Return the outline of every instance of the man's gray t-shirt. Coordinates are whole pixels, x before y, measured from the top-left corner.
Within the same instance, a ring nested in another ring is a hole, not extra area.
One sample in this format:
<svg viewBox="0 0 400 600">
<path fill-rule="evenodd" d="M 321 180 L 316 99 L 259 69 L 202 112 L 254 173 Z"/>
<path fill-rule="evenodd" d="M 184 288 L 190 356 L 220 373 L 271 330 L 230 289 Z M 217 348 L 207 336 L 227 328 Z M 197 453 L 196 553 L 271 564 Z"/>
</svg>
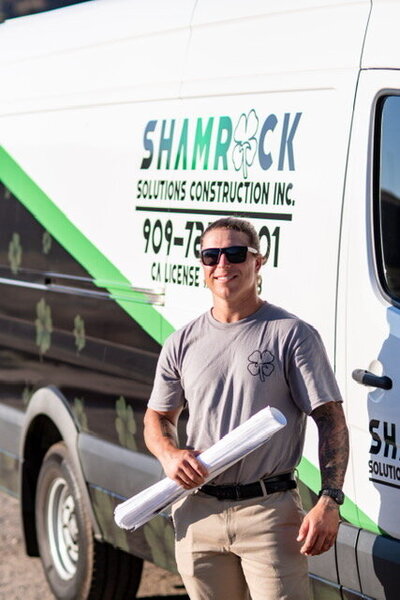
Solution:
<svg viewBox="0 0 400 600">
<path fill-rule="evenodd" d="M 203 451 L 267 405 L 278 408 L 287 418 L 287 426 L 274 435 L 271 440 L 217 477 L 214 483 L 249 483 L 260 478 L 291 471 L 297 466 L 301 458 L 305 432 L 306 416 L 323 403 L 342 400 L 340 393 L 319 334 L 313 327 L 277 306 L 265 303 L 259 310 L 246 318 L 232 323 L 223 323 L 214 319 L 210 310 L 170 336 L 164 344 L 158 363 L 153 390 L 147 406 L 157 411 L 168 411 L 181 407 L 187 402 L 189 413 L 187 425 L 187 448 Z"/>
</svg>

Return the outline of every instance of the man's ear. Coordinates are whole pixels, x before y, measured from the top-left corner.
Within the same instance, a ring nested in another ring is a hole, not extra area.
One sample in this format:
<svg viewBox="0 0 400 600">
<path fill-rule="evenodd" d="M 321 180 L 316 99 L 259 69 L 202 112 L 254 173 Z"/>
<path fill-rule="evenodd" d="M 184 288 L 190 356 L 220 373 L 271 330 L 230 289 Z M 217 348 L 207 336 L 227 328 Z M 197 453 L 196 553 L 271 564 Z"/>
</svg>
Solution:
<svg viewBox="0 0 400 600">
<path fill-rule="evenodd" d="M 262 255 L 257 255 L 255 261 L 256 269 L 257 274 L 264 263 L 265 264 L 266 261 Z"/>
</svg>

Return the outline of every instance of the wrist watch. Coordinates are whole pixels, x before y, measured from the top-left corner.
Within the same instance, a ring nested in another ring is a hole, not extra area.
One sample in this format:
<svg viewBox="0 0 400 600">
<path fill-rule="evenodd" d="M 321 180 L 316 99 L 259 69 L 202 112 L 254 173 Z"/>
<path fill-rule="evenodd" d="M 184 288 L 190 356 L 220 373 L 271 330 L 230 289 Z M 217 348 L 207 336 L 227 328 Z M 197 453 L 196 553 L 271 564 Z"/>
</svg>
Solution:
<svg viewBox="0 0 400 600">
<path fill-rule="evenodd" d="M 342 505 L 344 503 L 344 499 L 345 497 L 343 491 L 339 489 L 333 488 L 324 488 L 322 489 L 321 489 L 318 495 L 319 497 L 324 496 L 328 496 L 332 498 L 338 505 Z"/>
</svg>

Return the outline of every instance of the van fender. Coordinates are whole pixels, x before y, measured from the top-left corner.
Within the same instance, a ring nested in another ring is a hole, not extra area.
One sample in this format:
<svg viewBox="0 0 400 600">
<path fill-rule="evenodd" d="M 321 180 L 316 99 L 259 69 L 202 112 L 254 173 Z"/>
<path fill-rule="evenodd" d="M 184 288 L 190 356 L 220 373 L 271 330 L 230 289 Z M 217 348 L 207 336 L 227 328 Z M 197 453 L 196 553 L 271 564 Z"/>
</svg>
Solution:
<svg viewBox="0 0 400 600">
<path fill-rule="evenodd" d="M 32 556 L 37 556 L 38 552 L 36 536 L 36 528 L 34 520 L 36 485 L 40 469 L 44 456 L 49 448 L 56 443 L 62 441 L 66 444 L 78 478 L 80 490 L 88 509 L 95 538 L 101 542 L 102 534 L 94 514 L 90 497 L 83 472 L 78 449 L 79 431 L 78 425 L 65 397 L 56 387 L 49 386 L 38 390 L 33 394 L 26 411 L 20 439 L 20 454 L 21 459 L 20 478 L 20 490 L 24 530 L 27 553 Z M 32 454 L 32 448 L 39 450 Z"/>
</svg>

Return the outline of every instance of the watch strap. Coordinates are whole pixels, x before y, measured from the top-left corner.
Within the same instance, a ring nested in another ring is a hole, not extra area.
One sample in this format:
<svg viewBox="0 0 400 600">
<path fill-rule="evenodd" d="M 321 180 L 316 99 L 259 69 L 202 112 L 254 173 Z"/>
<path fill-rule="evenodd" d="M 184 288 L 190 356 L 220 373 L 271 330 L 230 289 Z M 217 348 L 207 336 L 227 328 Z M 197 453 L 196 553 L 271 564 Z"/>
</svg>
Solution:
<svg viewBox="0 0 400 600">
<path fill-rule="evenodd" d="M 324 495 L 332 498 L 338 505 L 342 505 L 344 501 L 344 494 L 342 490 L 337 488 L 327 488 L 329 487 L 321 489 L 318 495 L 320 497 Z"/>
</svg>

